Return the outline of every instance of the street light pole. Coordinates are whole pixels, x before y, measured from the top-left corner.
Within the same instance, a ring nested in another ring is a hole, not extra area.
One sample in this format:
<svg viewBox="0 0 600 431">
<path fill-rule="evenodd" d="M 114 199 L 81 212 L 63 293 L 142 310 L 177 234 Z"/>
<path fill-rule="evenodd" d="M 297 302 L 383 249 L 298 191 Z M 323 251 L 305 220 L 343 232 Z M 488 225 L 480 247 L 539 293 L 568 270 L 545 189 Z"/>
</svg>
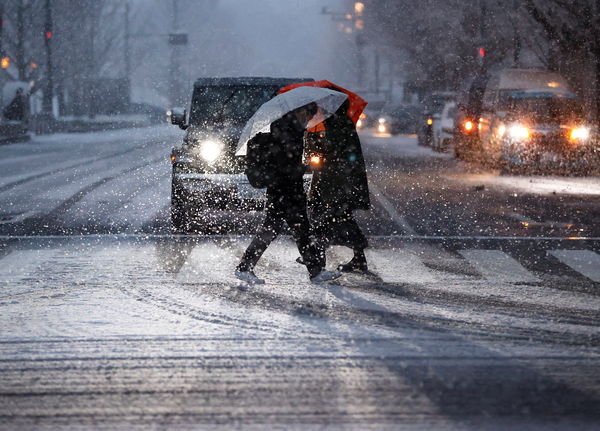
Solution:
<svg viewBox="0 0 600 431">
<path fill-rule="evenodd" d="M 178 46 L 170 40 L 171 50 L 171 75 L 169 80 L 171 105 L 176 107 L 179 102 L 179 93 L 178 89 L 179 79 L 179 68 L 177 52 Z M 179 18 L 178 14 L 179 4 L 179 0 L 172 0 L 173 15 L 172 26 L 172 30 L 173 34 L 176 34 L 178 30 L 178 24 Z"/>
<path fill-rule="evenodd" d="M 52 48 L 51 43 L 53 26 L 52 19 L 51 3 L 50 0 L 45 0 L 45 30 L 44 35 L 46 55 L 46 83 L 43 95 L 42 111 L 46 117 L 51 118 L 53 117 L 53 91 L 54 87 L 53 78 Z"/>
<path fill-rule="evenodd" d="M 124 39 L 125 49 L 125 76 L 128 82 L 132 81 L 131 80 L 131 59 L 130 40 L 131 36 L 130 29 L 130 22 L 129 18 L 130 14 L 130 7 L 129 0 L 125 0 L 125 35 Z"/>
</svg>

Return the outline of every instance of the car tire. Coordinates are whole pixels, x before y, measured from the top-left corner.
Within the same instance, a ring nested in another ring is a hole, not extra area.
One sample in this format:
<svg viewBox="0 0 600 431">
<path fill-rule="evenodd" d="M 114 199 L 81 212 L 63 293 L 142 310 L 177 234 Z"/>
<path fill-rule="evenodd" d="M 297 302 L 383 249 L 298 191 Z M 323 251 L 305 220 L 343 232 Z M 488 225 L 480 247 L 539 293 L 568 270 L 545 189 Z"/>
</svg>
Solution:
<svg viewBox="0 0 600 431">
<path fill-rule="evenodd" d="M 190 210 L 185 198 L 184 193 L 181 188 L 174 184 L 172 185 L 171 202 L 171 220 L 173 228 L 176 232 L 181 232 L 185 233 L 189 231 L 191 222 Z"/>
</svg>

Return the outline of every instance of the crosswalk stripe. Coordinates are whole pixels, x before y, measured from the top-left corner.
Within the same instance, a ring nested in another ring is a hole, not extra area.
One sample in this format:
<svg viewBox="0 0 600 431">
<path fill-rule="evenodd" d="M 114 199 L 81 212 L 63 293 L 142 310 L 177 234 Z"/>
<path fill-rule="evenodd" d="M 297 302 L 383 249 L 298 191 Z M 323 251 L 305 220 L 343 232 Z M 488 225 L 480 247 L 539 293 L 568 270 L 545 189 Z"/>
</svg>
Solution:
<svg viewBox="0 0 600 431">
<path fill-rule="evenodd" d="M 547 253 L 555 257 L 565 264 L 586 277 L 596 282 L 600 282 L 600 255 L 590 250 L 552 250 Z"/>
<path fill-rule="evenodd" d="M 500 250 L 491 250 L 469 249 L 458 252 L 469 261 L 485 278 L 498 280 L 503 282 L 516 283 L 525 283 L 540 282 L 539 278 L 533 275 L 516 260 Z"/>
<path fill-rule="evenodd" d="M 391 283 L 429 283 L 439 281 L 438 277 L 428 268 L 424 264 L 419 257 L 410 251 L 402 250 L 387 250 L 367 249 L 366 254 L 370 269 L 380 276 L 384 282 Z"/>
</svg>

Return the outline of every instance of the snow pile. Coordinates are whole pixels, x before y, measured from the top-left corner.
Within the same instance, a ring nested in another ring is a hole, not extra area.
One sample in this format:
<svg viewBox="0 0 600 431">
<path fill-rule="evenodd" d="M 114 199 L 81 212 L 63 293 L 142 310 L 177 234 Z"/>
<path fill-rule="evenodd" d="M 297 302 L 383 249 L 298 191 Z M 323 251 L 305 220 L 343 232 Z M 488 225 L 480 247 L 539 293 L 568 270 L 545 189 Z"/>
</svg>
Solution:
<svg viewBox="0 0 600 431">
<path fill-rule="evenodd" d="M 460 181 L 469 184 L 491 186 L 514 192 L 543 195 L 557 194 L 572 195 L 584 195 L 593 196 L 600 195 L 600 178 L 594 177 L 570 177 L 548 176 L 505 176 L 497 174 L 465 174 L 448 176 L 447 178 Z"/>
</svg>

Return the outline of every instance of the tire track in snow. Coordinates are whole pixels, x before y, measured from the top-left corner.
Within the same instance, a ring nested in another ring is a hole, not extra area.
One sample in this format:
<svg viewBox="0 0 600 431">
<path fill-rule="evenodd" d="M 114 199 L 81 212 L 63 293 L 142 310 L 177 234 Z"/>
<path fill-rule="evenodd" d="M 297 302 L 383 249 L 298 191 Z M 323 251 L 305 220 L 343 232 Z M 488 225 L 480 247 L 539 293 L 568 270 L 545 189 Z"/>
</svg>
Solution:
<svg viewBox="0 0 600 431">
<path fill-rule="evenodd" d="M 26 177 L 0 186 L 0 193 L 7 191 L 15 187 L 26 183 L 32 181 L 49 176 L 50 176 L 76 168 L 93 164 L 97 162 L 123 156 L 137 150 L 147 147 L 149 144 L 145 142 L 141 144 L 124 151 L 88 160 L 48 171 Z"/>
</svg>

